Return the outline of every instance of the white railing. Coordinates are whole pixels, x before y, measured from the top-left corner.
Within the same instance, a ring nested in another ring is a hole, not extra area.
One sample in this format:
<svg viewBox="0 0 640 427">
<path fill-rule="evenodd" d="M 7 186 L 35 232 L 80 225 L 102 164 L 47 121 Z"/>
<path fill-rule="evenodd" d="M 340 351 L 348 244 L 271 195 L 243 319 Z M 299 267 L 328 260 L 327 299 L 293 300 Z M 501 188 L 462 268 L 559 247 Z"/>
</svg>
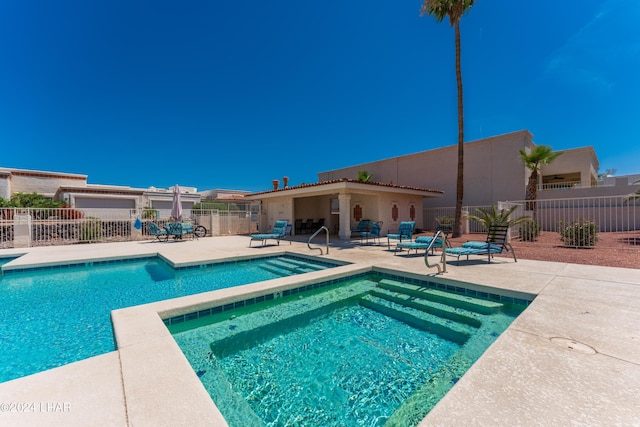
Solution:
<svg viewBox="0 0 640 427">
<path fill-rule="evenodd" d="M 569 181 L 567 182 L 546 183 L 538 185 L 538 190 L 566 189 L 581 188 L 581 181 Z"/>
<path fill-rule="evenodd" d="M 560 223 L 574 222 L 580 219 L 589 219 L 597 224 L 599 232 L 624 232 L 640 230 L 640 201 L 631 200 L 626 196 L 607 196 L 600 197 L 561 199 L 537 200 L 534 205 L 525 201 L 512 202 L 523 206 L 522 211 L 535 218 L 543 231 L 557 231 Z"/>
<path fill-rule="evenodd" d="M 535 220 L 541 231 L 559 233 L 620 233 L 625 235 L 618 238 L 628 242 L 632 246 L 640 243 L 640 200 L 632 199 L 627 196 L 608 196 L 604 197 L 574 198 L 527 201 L 517 201 L 501 202 L 497 204 L 498 209 L 507 209 L 515 205 L 517 209 L 509 217 L 513 219 L 523 216 L 529 216 Z M 434 230 L 439 220 L 445 219 L 453 221 L 454 207 L 424 209 L 424 225 L 427 230 Z M 486 233 L 483 226 L 477 222 L 463 219 L 463 232 L 476 233 Z M 482 207 L 463 206 L 463 214 L 477 215 L 477 210 Z M 521 228 L 527 226 L 514 226 L 511 231 L 511 236 L 517 238 Z"/>
<path fill-rule="evenodd" d="M 153 239 L 149 234 L 149 223 L 154 222 L 162 229 L 170 220 L 170 211 L 159 209 L 136 210 L 132 209 L 78 209 L 64 208 L 60 209 L 14 208 L 0 208 L 0 248 L 60 245 L 83 243 L 127 241 Z M 190 210 L 184 213 L 182 217 L 196 225 L 203 225 L 207 230 L 207 236 L 246 234 L 257 231 L 258 211 L 254 208 L 246 210 Z"/>
<path fill-rule="evenodd" d="M 2 208 L 0 218 L 0 247 L 14 247 L 61 245 L 79 243 L 119 241 L 132 240 L 132 231 L 137 215 L 136 210 L 124 209 L 101 209 L 41 208 Z"/>
</svg>

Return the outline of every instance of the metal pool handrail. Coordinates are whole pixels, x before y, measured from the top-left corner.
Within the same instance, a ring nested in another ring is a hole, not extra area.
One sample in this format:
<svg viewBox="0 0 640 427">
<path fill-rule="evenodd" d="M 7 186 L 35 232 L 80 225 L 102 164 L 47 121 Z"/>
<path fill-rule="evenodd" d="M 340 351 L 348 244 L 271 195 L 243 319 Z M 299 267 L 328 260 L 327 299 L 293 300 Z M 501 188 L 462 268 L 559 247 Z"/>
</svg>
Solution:
<svg viewBox="0 0 640 427">
<path fill-rule="evenodd" d="M 310 250 L 316 249 L 320 250 L 320 255 L 323 255 L 322 248 L 320 247 L 316 248 L 312 248 L 310 245 L 311 240 L 317 235 L 324 229 L 326 232 L 326 254 L 330 253 L 329 252 L 329 230 L 326 226 L 322 226 L 314 233 L 311 236 L 308 240 L 307 245 Z"/>
<path fill-rule="evenodd" d="M 437 231 L 434 237 L 431 241 L 428 247 L 425 252 L 424 259 L 425 264 L 427 268 L 437 267 L 438 274 L 446 273 L 446 256 L 447 238 L 447 234 L 441 230 L 437 230 Z M 442 251 L 443 251 L 441 259 L 442 265 L 442 269 L 439 263 L 437 263 L 433 266 L 429 264 L 428 255 L 430 251 L 440 235 L 443 235 L 442 242 Z"/>
</svg>

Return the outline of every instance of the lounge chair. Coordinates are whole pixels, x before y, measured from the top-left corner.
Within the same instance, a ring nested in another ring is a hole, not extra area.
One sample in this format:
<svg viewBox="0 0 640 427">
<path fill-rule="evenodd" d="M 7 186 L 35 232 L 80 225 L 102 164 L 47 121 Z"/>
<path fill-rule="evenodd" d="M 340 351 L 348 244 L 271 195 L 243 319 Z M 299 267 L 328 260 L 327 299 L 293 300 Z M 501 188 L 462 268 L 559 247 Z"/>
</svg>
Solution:
<svg viewBox="0 0 640 427">
<path fill-rule="evenodd" d="M 413 241 L 402 241 L 396 244 L 396 249 L 394 255 L 399 251 L 397 250 L 407 249 L 408 251 L 407 255 L 411 254 L 411 250 L 415 250 L 417 255 L 419 249 L 428 249 L 430 244 L 434 240 L 435 236 L 419 236 Z M 433 255 L 433 248 L 443 248 L 443 239 L 439 237 L 437 239 L 431 247 Z"/>
<path fill-rule="evenodd" d="M 411 241 L 415 226 L 415 222 L 411 221 L 400 222 L 397 232 L 387 234 L 388 245 L 388 249 L 390 249 L 391 240 L 399 240 L 400 242 L 407 241 Z"/>
<path fill-rule="evenodd" d="M 355 228 L 351 228 L 351 231 L 350 229 L 352 235 L 355 234 L 359 236 L 361 234 L 360 233 L 369 231 L 369 226 L 371 222 L 371 221 L 367 219 L 362 219 L 364 220 L 360 220 Z"/>
<path fill-rule="evenodd" d="M 150 222 L 146 225 L 148 225 L 149 236 L 155 237 L 156 240 L 161 241 L 167 241 L 168 237 L 167 229 L 161 228 L 157 224 L 153 222 Z"/>
<path fill-rule="evenodd" d="M 190 234 L 192 239 L 194 238 L 193 230 L 191 224 L 187 222 L 169 222 L 166 226 L 166 231 L 168 236 L 172 236 L 176 240 L 181 240 L 186 235 Z"/>
<path fill-rule="evenodd" d="M 262 246 L 264 246 L 267 240 L 270 239 L 276 240 L 278 245 L 280 244 L 280 240 L 285 239 L 287 234 L 288 222 L 287 220 L 277 220 L 274 225 L 272 233 L 265 233 L 253 234 L 251 235 L 250 246 L 254 240 L 262 240 Z"/>
<path fill-rule="evenodd" d="M 383 222 L 380 221 L 376 222 L 369 222 L 368 231 L 364 231 L 360 233 L 361 243 L 363 238 L 368 245 L 369 238 L 375 242 L 376 238 L 378 240 L 378 244 L 380 244 L 380 238 L 381 230 Z"/>
<path fill-rule="evenodd" d="M 513 248 L 511 244 L 507 242 L 509 225 L 506 223 L 492 223 L 489 228 L 485 242 L 479 241 L 470 241 L 463 243 L 461 247 L 445 249 L 447 256 L 456 256 L 458 264 L 461 256 L 467 256 L 467 261 L 470 255 L 487 255 L 489 264 L 494 254 L 511 253 L 516 263 L 517 259 Z"/>
</svg>

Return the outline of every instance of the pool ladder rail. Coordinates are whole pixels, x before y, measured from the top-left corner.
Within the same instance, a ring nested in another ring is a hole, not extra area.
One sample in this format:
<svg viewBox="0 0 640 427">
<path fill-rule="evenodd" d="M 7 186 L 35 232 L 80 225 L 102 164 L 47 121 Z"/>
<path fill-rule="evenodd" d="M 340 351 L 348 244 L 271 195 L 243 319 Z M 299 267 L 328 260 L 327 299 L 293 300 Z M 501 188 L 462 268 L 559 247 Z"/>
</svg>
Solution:
<svg viewBox="0 0 640 427">
<path fill-rule="evenodd" d="M 424 259 L 425 264 L 427 268 L 437 267 L 438 274 L 446 273 L 446 249 L 449 245 L 448 238 L 447 240 L 448 233 L 440 229 L 438 229 L 434 237 L 431 241 L 428 247 L 425 252 Z M 429 252 L 436 243 L 438 239 L 442 234 L 442 254 L 441 259 L 442 267 L 441 267 L 439 262 L 434 265 L 430 265 L 428 257 Z"/>
<path fill-rule="evenodd" d="M 330 253 L 329 252 L 329 230 L 326 226 L 322 226 L 315 232 L 314 232 L 308 240 L 307 245 L 310 250 L 316 250 L 314 249 L 320 250 L 320 255 L 324 255 L 321 247 L 314 247 L 312 248 L 310 244 L 312 239 L 322 231 L 324 230 L 326 233 L 326 254 Z"/>
</svg>

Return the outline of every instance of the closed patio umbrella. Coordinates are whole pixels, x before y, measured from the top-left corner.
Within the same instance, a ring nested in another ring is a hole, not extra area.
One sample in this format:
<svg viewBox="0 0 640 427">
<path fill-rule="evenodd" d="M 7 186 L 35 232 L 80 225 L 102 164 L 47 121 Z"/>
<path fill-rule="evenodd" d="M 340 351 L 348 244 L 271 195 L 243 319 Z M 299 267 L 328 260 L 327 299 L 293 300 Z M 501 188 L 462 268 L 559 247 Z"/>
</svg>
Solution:
<svg viewBox="0 0 640 427">
<path fill-rule="evenodd" d="M 173 190 L 173 195 L 171 215 L 177 221 L 182 220 L 182 206 L 181 202 L 180 189 L 177 183 Z"/>
</svg>

